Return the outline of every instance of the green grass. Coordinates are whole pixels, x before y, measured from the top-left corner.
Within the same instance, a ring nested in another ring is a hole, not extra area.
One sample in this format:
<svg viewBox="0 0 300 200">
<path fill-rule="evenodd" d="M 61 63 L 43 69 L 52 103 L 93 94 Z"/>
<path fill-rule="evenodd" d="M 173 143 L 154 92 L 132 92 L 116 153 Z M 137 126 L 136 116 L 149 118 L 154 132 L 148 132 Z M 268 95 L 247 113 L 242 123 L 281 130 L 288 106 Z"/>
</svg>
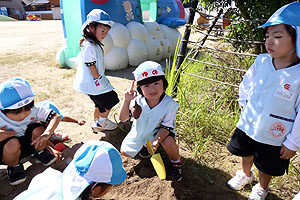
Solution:
<svg viewBox="0 0 300 200">
<path fill-rule="evenodd" d="M 0 15 L 0 21 L 18 21 L 15 19 L 7 16 L 1 15 Z"/>
<path fill-rule="evenodd" d="M 231 155 L 227 150 L 226 146 L 234 130 L 240 115 L 240 109 L 237 101 L 238 95 L 238 88 L 206 80 L 180 73 L 180 81 L 178 84 L 176 99 L 180 106 L 177 116 L 177 125 L 176 129 L 178 133 L 179 141 L 193 153 L 194 159 L 202 165 L 212 168 L 217 168 L 227 173 L 234 174 L 237 167 L 233 168 L 235 162 L 227 158 Z M 267 200 L 278 199 L 290 199 L 296 191 L 299 191 L 300 183 L 300 169 L 298 155 L 291 160 L 291 162 L 288 175 L 274 178 L 270 184 L 271 192 Z M 244 73 L 221 69 L 196 62 L 189 65 L 184 72 L 197 75 L 238 85 L 242 78 Z M 228 66 L 245 70 L 249 68 L 254 59 L 250 57 L 238 58 L 233 56 L 223 55 L 213 55 L 202 52 L 198 54 L 197 59 L 207 62 L 212 62 L 219 65 Z M 170 95 L 174 91 L 173 87 L 182 68 L 186 65 L 187 61 L 185 61 L 176 73 L 176 67 L 177 51 L 173 63 L 167 63 L 166 74 L 169 85 L 166 93 Z M 239 191 L 240 194 L 247 197 L 252 189 Z M 239 163 L 238 168 L 242 168 Z M 256 170 L 256 177 L 258 175 Z"/>
</svg>

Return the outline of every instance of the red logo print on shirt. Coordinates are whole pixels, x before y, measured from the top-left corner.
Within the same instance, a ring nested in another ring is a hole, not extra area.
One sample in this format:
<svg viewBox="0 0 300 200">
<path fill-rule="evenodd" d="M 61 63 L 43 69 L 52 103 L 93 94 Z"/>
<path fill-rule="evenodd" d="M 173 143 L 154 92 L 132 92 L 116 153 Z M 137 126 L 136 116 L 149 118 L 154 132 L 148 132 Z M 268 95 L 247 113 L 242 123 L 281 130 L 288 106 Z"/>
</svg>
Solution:
<svg viewBox="0 0 300 200">
<path fill-rule="evenodd" d="M 152 73 L 154 75 L 158 74 L 158 71 L 157 70 L 153 70 Z"/>
<path fill-rule="evenodd" d="M 289 90 L 291 85 L 289 84 L 285 84 L 284 87 L 285 89 Z"/>
<path fill-rule="evenodd" d="M 34 120 L 34 117 L 31 117 L 30 120 Z"/>
<path fill-rule="evenodd" d="M 146 72 L 142 73 L 143 78 L 144 77 L 147 77 L 149 75 L 147 74 L 149 73 Z"/>
</svg>

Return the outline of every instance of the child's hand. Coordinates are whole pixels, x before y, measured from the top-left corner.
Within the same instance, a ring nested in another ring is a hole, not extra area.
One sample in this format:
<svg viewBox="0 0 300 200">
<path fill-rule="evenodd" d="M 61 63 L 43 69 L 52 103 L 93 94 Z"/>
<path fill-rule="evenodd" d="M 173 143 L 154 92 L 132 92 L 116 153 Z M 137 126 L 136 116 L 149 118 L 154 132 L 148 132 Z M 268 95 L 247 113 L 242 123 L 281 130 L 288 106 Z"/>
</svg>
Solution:
<svg viewBox="0 0 300 200">
<path fill-rule="evenodd" d="M 94 79 L 94 82 L 96 86 L 100 86 L 100 79 L 102 79 L 102 78 L 101 74 L 98 78 Z"/>
<path fill-rule="evenodd" d="M 134 89 L 134 81 L 132 81 L 132 84 L 130 90 L 127 90 L 125 93 L 125 101 L 129 102 L 137 96 L 137 93 Z"/>
<path fill-rule="evenodd" d="M 4 130 L 8 127 L 7 126 L 3 126 L 5 127 L 0 128 L 0 141 L 2 141 L 10 137 L 15 136 L 17 135 L 15 131 L 8 131 Z"/>
<path fill-rule="evenodd" d="M 62 152 L 56 150 L 50 146 L 47 146 L 47 150 L 58 159 L 56 160 L 57 164 L 59 162 L 62 160 Z"/>
<path fill-rule="evenodd" d="M 85 124 L 86 122 L 86 121 L 81 119 L 79 120 L 78 120 L 77 124 L 81 126 Z"/>
<path fill-rule="evenodd" d="M 33 139 L 31 145 L 33 145 L 34 146 L 36 150 L 44 149 L 46 147 L 48 139 L 50 138 L 50 135 L 43 135 L 39 136 Z"/>
<path fill-rule="evenodd" d="M 283 145 L 280 151 L 281 156 L 280 157 L 280 158 L 285 159 L 289 159 L 293 157 L 296 153 L 296 151 L 293 151 L 289 149 Z"/>
<path fill-rule="evenodd" d="M 158 140 L 154 140 L 152 143 L 152 146 L 155 153 L 158 148 L 159 146 L 159 141 Z"/>
</svg>

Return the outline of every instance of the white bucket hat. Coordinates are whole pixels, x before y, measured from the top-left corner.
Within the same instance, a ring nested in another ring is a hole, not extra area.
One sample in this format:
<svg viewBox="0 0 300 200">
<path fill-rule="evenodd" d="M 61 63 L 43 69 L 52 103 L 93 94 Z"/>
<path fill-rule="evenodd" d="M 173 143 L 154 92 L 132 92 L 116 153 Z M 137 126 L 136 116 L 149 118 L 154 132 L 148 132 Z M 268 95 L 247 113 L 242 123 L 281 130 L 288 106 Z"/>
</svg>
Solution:
<svg viewBox="0 0 300 200">
<path fill-rule="evenodd" d="M 28 82 L 21 78 L 12 78 L 0 84 L 0 108 L 1 110 L 8 109 L 17 109 L 22 107 L 30 103 L 34 100 L 35 95 L 32 90 Z"/>
<path fill-rule="evenodd" d="M 87 18 L 85 22 L 83 23 L 81 31 L 82 35 L 84 34 L 84 29 L 92 22 L 96 22 L 107 25 L 111 27 L 114 23 L 111 19 L 109 15 L 104 11 L 100 9 L 93 9 L 87 16 Z"/>
<path fill-rule="evenodd" d="M 93 140 L 87 142 L 80 147 L 76 152 L 73 160 L 67 167 L 64 171 L 62 176 L 61 183 L 61 189 L 62 199 L 71 200 L 75 200 L 85 189 L 88 186 L 93 182 L 105 183 L 113 185 L 118 185 L 125 181 L 127 174 L 123 167 L 121 157 L 118 151 L 114 146 L 109 143 L 104 141 L 99 141 Z"/>
<path fill-rule="evenodd" d="M 299 59 L 300 57 L 300 19 L 299 15 L 300 11 L 300 2 L 294 2 L 284 6 L 279 9 L 270 17 L 266 23 L 258 27 L 259 28 L 261 28 L 269 26 L 277 25 L 281 24 L 285 24 L 290 25 L 294 27 L 296 31 L 296 52 Z"/>
<path fill-rule="evenodd" d="M 136 81 L 140 81 L 147 78 L 155 76 L 160 76 L 165 75 L 164 71 L 163 71 L 162 67 L 159 63 L 151 61 L 145 61 L 138 66 L 133 73 L 134 77 Z"/>
</svg>

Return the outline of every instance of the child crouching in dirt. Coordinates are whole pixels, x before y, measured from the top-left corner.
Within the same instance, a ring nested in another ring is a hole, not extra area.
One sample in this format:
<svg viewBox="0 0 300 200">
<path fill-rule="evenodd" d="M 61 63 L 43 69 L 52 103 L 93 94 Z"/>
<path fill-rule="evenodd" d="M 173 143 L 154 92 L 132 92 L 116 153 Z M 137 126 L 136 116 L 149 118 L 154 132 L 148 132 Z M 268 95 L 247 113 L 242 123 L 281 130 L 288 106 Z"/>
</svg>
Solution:
<svg viewBox="0 0 300 200">
<path fill-rule="evenodd" d="M 134 73 L 135 80 L 137 81 L 137 89 L 139 96 L 133 89 L 134 85 L 134 81 L 132 82 L 132 86 L 130 90 L 126 91 L 124 100 L 119 115 L 119 120 L 122 122 L 129 120 L 132 115 L 134 120 L 130 131 L 123 141 L 121 147 L 121 153 L 127 156 L 135 157 L 137 153 L 144 158 L 149 158 L 150 154 L 145 146 L 147 139 L 151 141 L 155 152 L 160 144 L 161 144 L 171 160 L 170 177 L 178 181 L 182 179 L 182 161 L 179 154 L 179 149 L 174 138 L 176 133 L 175 128 L 176 118 L 176 114 L 179 106 L 172 98 L 165 93 L 165 89 L 168 87 L 168 83 L 165 77 L 165 74 L 160 64 L 150 61 L 146 61 L 138 66 Z"/>
<path fill-rule="evenodd" d="M 87 122 L 84 120 L 80 119 L 76 119 L 72 117 L 65 115 L 64 114 L 64 113 L 59 110 L 57 106 L 53 103 L 48 101 L 41 101 L 43 102 L 39 102 L 35 105 L 38 107 L 43 107 L 47 109 L 51 109 L 57 113 L 61 118 L 61 122 L 68 122 L 75 123 L 81 126 L 82 126 Z M 51 142 L 62 142 L 66 141 L 69 137 L 67 134 L 60 134 L 56 132 L 53 132 L 50 137 L 49 140 Z"/>
<path fill-rule="evenodd" d="M 16 185 L 25 181 L 26 177 L 23 165 L 20 160 L 34 153 L 34 157 L 46 166 L 49 166 L 57 160 L 60 155 L 57 151 L 56 157 L 47 151 L 55 152 L 55 150 L 51 149 L 47 144 L 49 138 L 59 123 L 61 118 L 53 110 L 41 108 L 34 106 L 34 99 L 35 95 L 27 81 L 20 78 L 13 78 L 0 84 L 0 110 L 1 108 L 0 117 L 0 164 L 8 165 L 7 169 L 9 181 L 11 185 Z M 49 124 L 47 128 L 41 123 L 38 121 L 41 121 Z"/>
<path fill-rule="evenodd" d="M 123 165 L 121 157 L 117 149 L 108 142 L 92 140 L 83 144 L 76 152 L 73 159 L 62 173 L 60 171 L 50 168 L 46 169 L 43 173 L 39 174 L 33 178 L 27 190 L 26 190 L 13 199 L 16 200 L 38 200 L 42 199 L 65 200 L 86 200 L 97 199 L 109 192 L 113 185 L 118 185 L 124 182 L 127 175 Z"/>
</svg>

